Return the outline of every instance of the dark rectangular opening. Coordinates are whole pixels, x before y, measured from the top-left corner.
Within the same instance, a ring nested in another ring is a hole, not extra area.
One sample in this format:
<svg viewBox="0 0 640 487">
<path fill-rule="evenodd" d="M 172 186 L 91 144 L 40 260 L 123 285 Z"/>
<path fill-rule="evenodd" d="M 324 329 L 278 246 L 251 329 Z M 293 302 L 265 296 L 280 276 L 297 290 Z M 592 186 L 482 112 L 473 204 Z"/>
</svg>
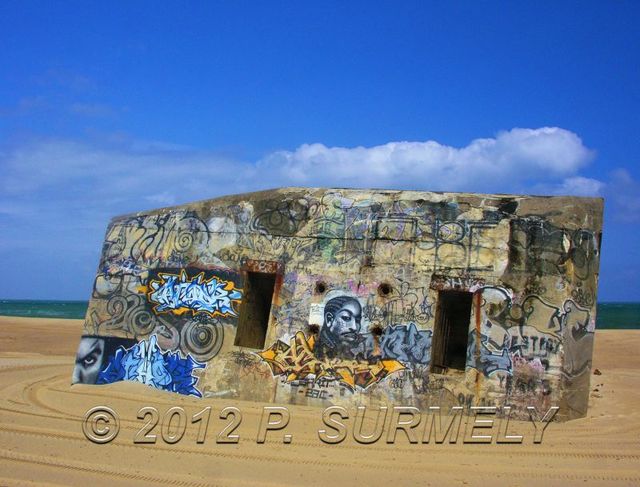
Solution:
<svg viewBox="0 0 640 487">
<path fill-rule="evenodd" d="M 243 290 L 244 294 L 244 298 L 240 308 L 237 332 L 234 345 L 258 349 L 264 348 L 276 278 L 276 274 L 253 272 L 247 272 Z"/>
<path fill-rule="evenodd" d="M 432 354 L 431 371 L 436 372 L 442 372 L 449 369 L 465 370 L 469 329 L 473 297 L 473 293 L 460 291 L 440 291 L 439 293 L 432 347 Z"/>
</svg>

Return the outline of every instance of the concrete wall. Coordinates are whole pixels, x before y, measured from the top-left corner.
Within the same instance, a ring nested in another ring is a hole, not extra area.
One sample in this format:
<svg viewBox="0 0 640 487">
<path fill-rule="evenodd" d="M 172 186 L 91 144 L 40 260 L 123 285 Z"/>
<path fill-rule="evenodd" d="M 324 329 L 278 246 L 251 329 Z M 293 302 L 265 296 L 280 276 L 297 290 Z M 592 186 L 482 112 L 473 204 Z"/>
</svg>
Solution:
<svg viewBox="0 0 640 487">
<path fill-rule="evenodd" d="M 393 404 L 418 406 L 491 405 L 537 406 L 539 410 L 559 404 L 562 419 L 585 415 L 588 401 L 602 218 L 602 199 L 411 192 L 290 188 L 228 197 L 115 218 L 108 227 L 76 367 L 76 381 L 104 383 L 128 379 L 187 394 L 317 405 Z M 438 297 L 442 289 L 474 292 L 465 370 L 430 370 Z M 248 287 L 247 272 L 266 272 L 277 275 L 264 349 L 234 346 Z M 353 331 L 342 338 L 333 332 L 346 323 L 351 313 Z M 157 374 L 141 374 L 142 364 L 156 364 Z M 346 308 L 344 321 L 338 322 L 339 305 Z M 84 360 L 93 349 L 96 361 Z"/>
</svg>

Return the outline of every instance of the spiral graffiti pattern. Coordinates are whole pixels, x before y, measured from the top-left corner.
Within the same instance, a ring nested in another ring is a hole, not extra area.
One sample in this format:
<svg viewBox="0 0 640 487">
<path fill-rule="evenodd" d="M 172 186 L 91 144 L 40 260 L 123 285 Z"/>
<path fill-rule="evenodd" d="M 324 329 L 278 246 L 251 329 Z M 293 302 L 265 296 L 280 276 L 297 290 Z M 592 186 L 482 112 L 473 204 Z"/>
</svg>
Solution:
<svg viewBox="0 0 640 487">
<path fill-rule="evenodd" d="M 138 299 L 138 303 L 133 307 L 127 310 L 125 317 L 125 321 L 131 331 L 137 337 L 148 335 L 154 328 L 157 322 L 154 316 L 144 305 L 142 298 L 136 296 Z"/>
<path fill-rule="evenodd" d="M 182 328 L 181 335 L 181 348 L 184 353 L 190 354 L 199 361 L 206 361 L 216 356 L 220 350 L 224 339 L 223 326 L 216 320 L 212 320 L 205 322 L 191 320 Z"/>
<path fill-rule="evenodd" d="M 177 236 L 175 240 L 175 247 L 177 251 L 182 253 L 189 250 L 193 244 L 194 240 L 193 234 L 191 234 L 189 229 L 185 229 L 180 231 Z"/>
</svg>

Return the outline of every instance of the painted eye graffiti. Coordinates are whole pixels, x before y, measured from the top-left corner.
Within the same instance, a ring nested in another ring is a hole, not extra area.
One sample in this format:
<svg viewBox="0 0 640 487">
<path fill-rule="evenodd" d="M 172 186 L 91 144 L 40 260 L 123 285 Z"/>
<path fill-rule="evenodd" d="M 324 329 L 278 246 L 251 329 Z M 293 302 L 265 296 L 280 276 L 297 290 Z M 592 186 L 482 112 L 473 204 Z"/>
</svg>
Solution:
<svg viewBox="0 0 640 487">
<path fill-rule="evenodd" d="M 87 357 L 82 361 L 84 366 L 86 367 L 87 366 L 93 365 L 96 361 L 96 357 L 90 356 L 92 357 Z"/>
<path fill-rule="evenodd" d="M 90 367 L 96 364 L 96 363 L 98 359 L 98 353 L 94 351 L 83 358 L 79 361 L 83 367 Z"/>
</svg>

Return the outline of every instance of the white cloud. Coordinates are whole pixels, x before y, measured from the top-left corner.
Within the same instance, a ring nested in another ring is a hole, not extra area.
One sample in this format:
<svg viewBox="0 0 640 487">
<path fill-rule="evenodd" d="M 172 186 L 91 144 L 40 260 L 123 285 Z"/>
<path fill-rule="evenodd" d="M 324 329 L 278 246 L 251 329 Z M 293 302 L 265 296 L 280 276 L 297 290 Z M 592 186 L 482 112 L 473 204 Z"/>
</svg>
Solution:
<svg viewBox="0 0 640 487">
<path fill-rule="evenodd" d="M 273 181 L 285 181 L 289 184 L 331 186 L 374 187 L 445 190 L 484 191 L 522 191 L 533 183 L 547 182 L 556 183 L 564 177 L 571 178 L 590 162 L 594 155 L 574 132 L 555 127 L 546 127 L 536 129 L 516 128 L 499 134 L 494 138 L 477 139 L 461 148 L 444 145 L 435 141 L 417 142 L 393 142 L 373 147 L 327 147 L 322 144 L 305 144 L 293 151 L 277 151 L 257 163 L 257 172 Z M 567 190 L 585 190 L 585 181 L 566 179 Z M 591 187 L 595 188 L 597 181 L 591 179 Z"/>
<path fill-rule="evenodd" d="M 59 255 L 59 261 L 72 260 L 75 253 L 85 253 L 92 247 L 97 252 L 107 224 L 110 218 L 117 215 L 213 197 L 243 188 L 241 184 L 236 184 L 241 168 L 246 165 L 214 153 L 205 153 L 152 142 L 120 140 L 116 143 L 85 143 L 69 140 L 48 138 L 31 141 L 0 149 L 0 236 L 0 250 L 5 256 L 20 253 L 41 254 L 43 246 Z"/>
<path fill-rule="evenodd" d="M 598 180 L 581 176 L 573 176 L 564 179 L 558 183 L 552 184 L 540 184 L 533 186 L 531 192 L 534 194 L 557 195 L 566 195 L 592 197 L 597 196 L 601 196 L 607 184 Z"/>
<path fill-rule="evenodd" d="M 84 199 L 83 204 L 98 198 L 106 205 L 118 200 L 137 201 L 148 199 L 158 201 L 158 195 L 184 202 L 226 192 L 220 182 L 234 178 L 241 163 L 213 153 L 207 153 L 148 142 L 121 142 L 105 146 L 60 139 L 42 139 L 0 151 L 0 163 L 4 176 L 0 181 L 0 192 L 20 200 L 28 194 L 44 197 L 51 195 L 56 200 L 65 200 L 72 194 L 74 200 Z"/>
<path fill-rule="evenodd" d="M 587 178 L 580 176 L 575 176 L 564 180 L 560 187 L 558 194 L 566 194 L 580 196 L 596 196 L 600 194 L 605 184 L 597 179 Z"/>
</svg>

